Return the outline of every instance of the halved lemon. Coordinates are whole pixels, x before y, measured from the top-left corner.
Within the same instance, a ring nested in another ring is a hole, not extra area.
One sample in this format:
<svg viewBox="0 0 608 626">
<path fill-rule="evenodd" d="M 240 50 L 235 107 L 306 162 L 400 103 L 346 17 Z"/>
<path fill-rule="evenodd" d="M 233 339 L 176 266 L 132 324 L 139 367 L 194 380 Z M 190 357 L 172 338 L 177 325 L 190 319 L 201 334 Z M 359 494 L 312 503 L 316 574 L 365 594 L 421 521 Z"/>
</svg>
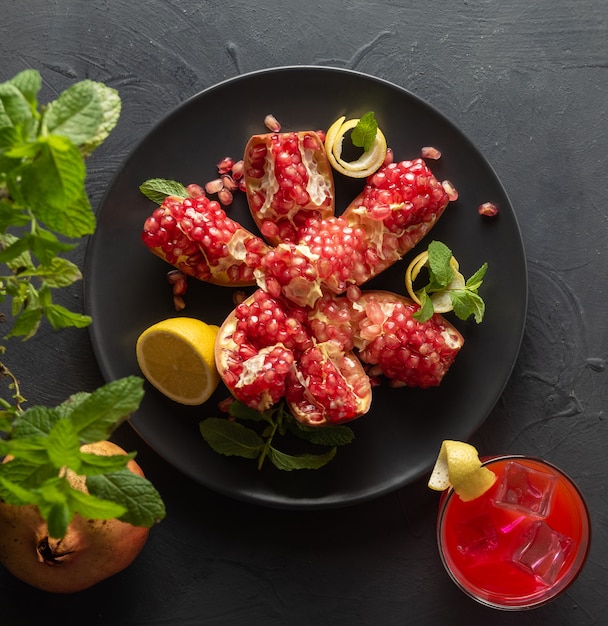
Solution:
<svg viewBox="0 0 608 626">
<path fill-rule="evenodd" d="M 370 148 L 354 161 L 345 161 L 342 157 L 342 146 L 345 134 L 358 124 L 359 118 L 347 120 L 344 115 L 332 124 L 326 133 L 325 148 L 329 160 L 334 169 L 347 176 L 357 178 L 365 178 L 380 168 L 386 156 L 387 146 L 385 136 L 379 128 Z"/>
<path fill-rule="evenodd" d="M 152 385 L 170 399 L 185 405 L 199 405 L 207 401 L 219 384 L 219 376 L 215 363 L 214 352 L 215 342 L 219 327 L 194 318 L 184 317 L 176 317 L 161 321 L 144 330 L 137 340 L 136 351 L 137 360 L 143 374 Z"/>
<path fill-rule="evenodd" d="M 467 443 L 453 440 L 444 440 L 434 467 L 428 482 L 430 488 L 437 491 L 443 491 L 451 486 L 463 501 L 470 501 L 482 495 L 493 485 L 497 478 L 496 474 L 489 469 L 482 466 L 478 453 L 475 447 Z"/>
</svg>

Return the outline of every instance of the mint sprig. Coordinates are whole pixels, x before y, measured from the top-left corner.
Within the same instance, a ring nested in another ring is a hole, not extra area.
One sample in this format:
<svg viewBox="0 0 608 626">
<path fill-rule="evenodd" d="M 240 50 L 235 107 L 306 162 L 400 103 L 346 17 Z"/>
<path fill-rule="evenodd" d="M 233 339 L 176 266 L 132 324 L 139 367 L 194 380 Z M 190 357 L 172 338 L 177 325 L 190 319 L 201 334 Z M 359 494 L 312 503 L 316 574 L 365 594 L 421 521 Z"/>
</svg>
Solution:
<svg viewBox="0 0 608 626">
<path fill-rule="evenodd" d="M 318 469 L 324 466 L 334 458 L 338 447 L 351 443 L 355 437 L 353 431 L 345 425 L 324 426 L 320 428 L 308 427 L 297 421 L 288 410 L 283 401 L 269 410 L 262 412 L 250 408 L 235 400 L 229 407 L 229 418 L 210 417 L 202 421 L 199 426 L 202 437 L 215 452 L 227 456 L 236 456 L 257 461 L 257 467 L 261 470 L 267 458 L 276 468 L 285 471 L 308 469 Z M 311 451 L 295 453 L 287 452 L 279 448 L 279 440 L 286 444 L 289 435 L 305 442 L 311 446 Z M 237 420 L 254 423 L 255 427 L 246 426 Z M 318 448 L 329 448 L 322 451 Z"/>
<path fill-rule="evenodd" d="M 472 315 L 477 323 L 481 323 L 485 313 L 485 303 L 478 293 L 489 265 L 484 262 L 480 268 L 465 282 L 463 287 L 455 288 L 452 284 L 454 277 L 454 270 L 450 261 L 453 256 L 451 249 L 440 241 L 432 241 L 428 247 L 428 267 L 429 283 L 415 292 L 421 303 L 420 309 L 414 314 L 414 318 L 421 322 L 427 321 L 434 313 L 434 306 L 431 296 L 435 294 L 448 293 L 454 314 L 461 320 L 466 320 Z"/>
<path fill-rule="evenodd" d="M 373 111 L 369 111 L 361 116 L 357 124 L 353 129 L 351 133 L 351 140 L 354 146 L 363 148 L 364 151 L 369 150 L 376 136 L 378 128 L 378 125 Z"/>
<path fill-rule="evenodd" d="M 0 440 L 0 456 L 9 455 L 12 459 L 0 465 L 0 499 L 14 505 L 34 504 L 47 522 L 50 535 L 57 538 L 63 537 L 76 512 L 87 518 L 102 519 L 117 518 L 135 525 L 150 527 L 166 515 L 161 497 L 149 481 L 131 472 L 126 466 L 135 454 L 103 456 L 80 451 L 81 445 L 108 439 L 117 427 L 137 409 L 143 396 L 143 379 L 132 376 L 111 382 L 90 393 L 78 393 L 56 407 L 33 406 L 8 422 L 4 420 L 5 438 Z M 69 471 L 85 477 L 88 494 L 72 487 L 66 475 Z"/>
<path fill-rule="evenodd" d="M 10 297 L 14 325 L 9 335 L 28 339 L 36 333 L 43 318 L 47 318 L 55 329 L 72 326 L 82 327 L 91 323 L 89 317 L 69 311 L 53 302 L 51 290 L 69 285 L 83 277 L 78 267 L 60 256 L 74 247 L 64 240 L 80 238 L 94 233 L 96 222 L 85 188 L 85 158 L 104 141 L 116 124 L 120 114 L 121 102 L 117 91 L 89 79 L 74 84 L 45 106 L 39 105 L 38 96 L 41 86 L 41 74 L 29 68 L 0 85 L 0 265 L 5 271 L 0 270 L 0 302 Z"/>
</svg>

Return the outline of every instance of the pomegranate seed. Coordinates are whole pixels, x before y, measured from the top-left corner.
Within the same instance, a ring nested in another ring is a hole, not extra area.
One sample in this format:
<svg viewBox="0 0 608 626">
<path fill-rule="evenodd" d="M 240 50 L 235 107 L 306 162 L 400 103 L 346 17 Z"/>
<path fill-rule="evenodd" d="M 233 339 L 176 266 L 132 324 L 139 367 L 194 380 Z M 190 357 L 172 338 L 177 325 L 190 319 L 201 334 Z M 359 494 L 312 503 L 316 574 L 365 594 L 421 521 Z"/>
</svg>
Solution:
<svg viewBox="0 0 608 626">
<path fill-rule="evenodd" d="M 227 173 L 233 168 L 234 164 L 234 160 L 230 157 L 224 157 L 217 165 L 217 169 L 219 174 Z"/>
<path fill-rule="evenodd" d="M 498 206 L 491 202 L 485 202 L 478 207 L 478 211 L 480 215 L 487 216 L 493 216 L 497 215 L 498 211 L 499 211 Z"/>
<path fill-rule="evenodd" d="M 445 179 L 442 183 L 443 188 L 448 197 L 451 202 L 458 200 L 458 193 L 456 189 L 452 183 Z"/>
<path fill-rule="evenodd" d="M 230 396 L 217 403 L 219 404 L 218 405 L 218 409 L 223 413 L 227 413 L 229 411 L 230 407 L 234 401 L 234 397 Z"/>
<path fill-rule="evenodd" d="M 174 307 L 176 311 L 181 311 L 184 309 L 186 305 L 183 297 L 181 296 L 175 296 L 173 297 Z"/>
<path fill-rule="evenodd" d="M 233 203 L 233 196 L 232 192 L 225 188 L 222 188 L 218 193 L 218 199 L 222 205 L 227 206 Z"/>
<path fill-rule="evenodd" d="M 272 132 L 280 132 L 281 126 L 277 119 L 271 114 L 267 114 L 264 120 L 265 126 Z"/>
<path fill-rule="evenodd" d="M 221 177 L 213 180 L 206 183 L 205 187 L 205 191 L 209 194 L 215 194 L 222 190 L 224 186 L 224 183 Z"/>
<path fill-rule="evenodd" d="M 203 188 L 196 184 L 189 184 L 186 188 L 189 197 L 194 198 L 199 198 L 205 195 Z"/>
<path fill-rule="evenodd" d="M 238 290 L 233 293 L 233 302 L 235 306 L 242 303 L 246 298 L 246 293 L 240 290 Z"/>
<path fill-rule="evenodd" d="M 428 159 L 437 160 L 441 158 L 441 152 L 437 148 L 430 146 L 426 146 L 421 149 L 421 154 L 422 158 Z"/>
<path fill-rule="evenodd" d="M 239 180 L 243 177 L 244 171 L 244 161 L 242 160 L 238 160 L 233 166 L 231 171 L 232 177 L 233 179 L 238 181 Z"/>
<path fill-rule="evenodd" d="M 184 278 L 184 274 L 181 271 L 177 270 L 172 270 L 167 273 L 167 279 L 169 283 L 173 285 Z"/>
<path fill-rule="evenodd" d="M 221 177 L 221 178 L 224 188 L 232 192 L 237 190 L 238 188 L 238 184 L 230 175 L 226 174 Z"/>
</svg>

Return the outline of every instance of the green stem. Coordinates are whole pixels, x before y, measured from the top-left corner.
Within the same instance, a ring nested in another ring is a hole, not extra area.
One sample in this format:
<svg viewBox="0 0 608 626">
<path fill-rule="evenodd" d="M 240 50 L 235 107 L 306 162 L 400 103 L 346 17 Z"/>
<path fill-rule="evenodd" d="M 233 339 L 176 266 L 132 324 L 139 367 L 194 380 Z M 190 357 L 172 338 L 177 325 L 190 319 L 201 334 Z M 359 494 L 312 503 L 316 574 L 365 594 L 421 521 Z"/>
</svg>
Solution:
<svg viewBox="0 0 608 626">
<path fill-rule="evenodd" d="M 271 430 L 267 437 L 263 448 L 258 459 L 258 470 L 261 470 L 262 467 L 272 443 L 273 438 L 279 426 L 279 422 L 273 420 Z"/>
</svg>

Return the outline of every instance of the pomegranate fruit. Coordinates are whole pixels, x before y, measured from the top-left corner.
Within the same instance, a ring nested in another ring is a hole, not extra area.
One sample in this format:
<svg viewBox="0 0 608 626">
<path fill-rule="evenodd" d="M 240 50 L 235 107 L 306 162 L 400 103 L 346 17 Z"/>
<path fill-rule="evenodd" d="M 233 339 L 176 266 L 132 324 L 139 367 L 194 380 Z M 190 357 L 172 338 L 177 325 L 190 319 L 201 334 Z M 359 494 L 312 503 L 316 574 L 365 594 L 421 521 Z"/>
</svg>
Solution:
<svg viewBox="0 0 608 626">
<path fill-rule="evenodd" d="M 248 201 L 252 216 L 266 240 L 273 244 L 295 241 L 297 229 L 307 217 L 325 218 L 334 214 L 334 188 L 332 172 L 321 138 L 314 130 L 283 133 L 269 133 L 252 136 L 246 146 L 244 156 L 244 177 Z"/>
<path fill-rule="evenodd" d="M 137 527 L 119 520 L 96 520 L 86 519 L 76 514 L 69 526 L 65 537 L 58 539 L 49 536 L 47 526 L 34 505 L 18 506 L 0 502 L 0 562 L 17 578 L 41 590 L 57 593 L 70 593 L 83 590 L 121 571 L 131 564 L 146 543 L 150 528 Z M 103 455 L 126 454 L 123 449 L 108 440 L 86 445 L 81 446 L 81 451 Z M 74 488 L 86 491 L 85 478 L 69 473 L 67 477 Z M 143 471 L 135 461 L 129 460 L 127 467 L 135 473 L 143 477 Z"/>
<path fill-rule="evenodd" d="M 309 315 L 314 317 L 314 313 L 280 298 L 275 298 L 260 288 L 235 308 L 222 324 L 216 340 L 216 362 L 221 378 L 234 397 L 252 408 L 263 411 L 285 397 L 294 416 L 307 425 L 318 425 L 348 421 L 366 413 L 369 409 L 371 398 L 371 388 L 368 377 L 361 364 L 352 353 L 345 349 L 345 343 L 331 339 L 319 342 L 314 335 Z"/>
<path fill-rule="evenodd" d="M 354 329 L 354 342 L 360 360 L 370 366 L 369 373 L 373 376 L 383 375 L 389 379 L 391 385 L 427 388 L 439 385 L 464 343 L 461 333 L 441 315 L 435 313 L 427 322 L 419 322 L 412 316 L 420 307 L 406 297 L 386 291 L 364 291 L 359 300 L 352 305 L 353 312 L 351 319 Z"/>
<path fill-rule="evenodd" d="M 211 283 L 236 286 L 255 284 L 254 269 L 259 266 L 261 257 L 267 252 L 268 248 L 264 241 L 227 216 L 219 202 L 210 199 L 203 194 L 196 197 L 181 198 L 174 196 L 167 197 L 145 222 L 142 234 L 143 241 L 152 251 L 185 274 Z"/>
</svg>

